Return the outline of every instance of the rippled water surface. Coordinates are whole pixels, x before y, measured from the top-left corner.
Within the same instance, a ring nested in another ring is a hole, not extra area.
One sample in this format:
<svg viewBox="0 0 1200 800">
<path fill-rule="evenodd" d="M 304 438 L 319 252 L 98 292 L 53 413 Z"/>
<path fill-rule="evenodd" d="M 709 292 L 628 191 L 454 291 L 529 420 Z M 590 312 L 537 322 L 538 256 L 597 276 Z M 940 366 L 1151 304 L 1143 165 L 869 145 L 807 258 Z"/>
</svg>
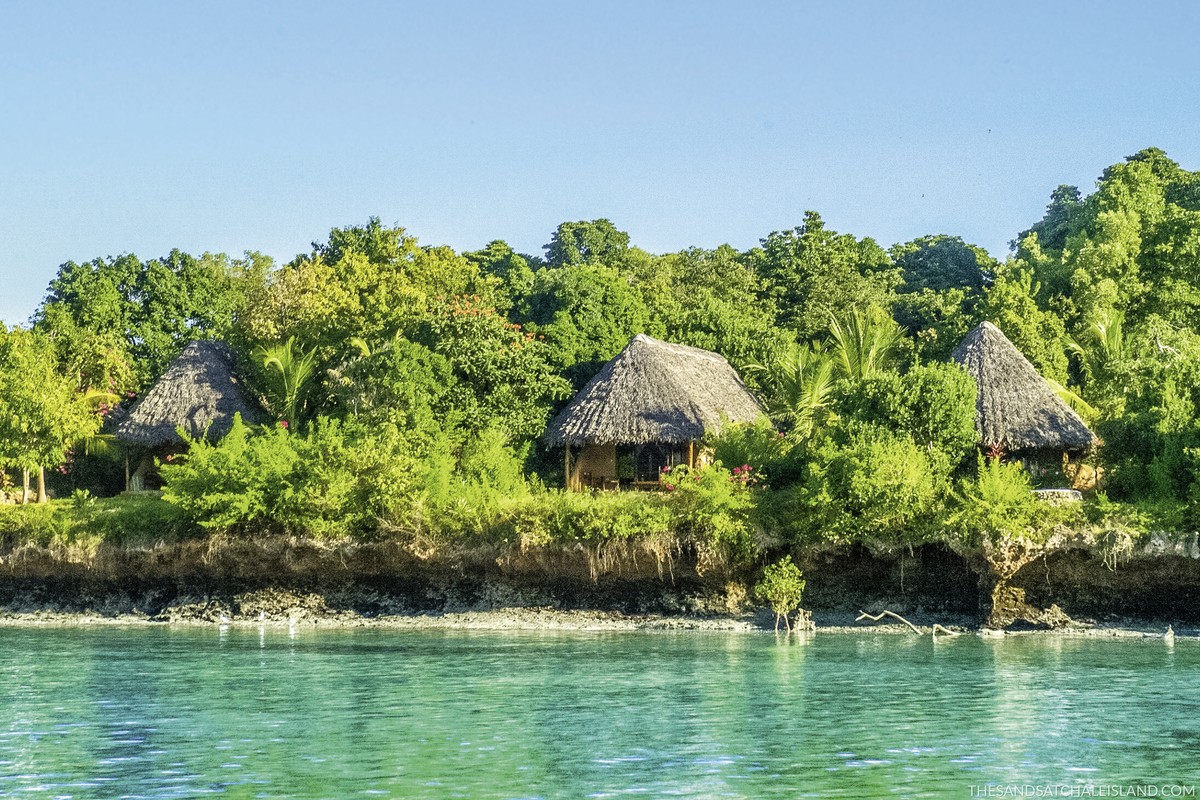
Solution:
<svg viewBox="0 0 1200 800">
<path fill-rule="evenodd" d="M 287 630 L 0 628 L 0 795 L 26 797 L 319 797 L 488 798 L 648 796 L 717 797 L 972 797 L 983 785 L 1200 785 L 1200 644 L 1013 637 L 998 639 L 820 634 L 800 644 L 757 634 L 509 633 L 354 631 L 289 634 Z"/>
</svg>

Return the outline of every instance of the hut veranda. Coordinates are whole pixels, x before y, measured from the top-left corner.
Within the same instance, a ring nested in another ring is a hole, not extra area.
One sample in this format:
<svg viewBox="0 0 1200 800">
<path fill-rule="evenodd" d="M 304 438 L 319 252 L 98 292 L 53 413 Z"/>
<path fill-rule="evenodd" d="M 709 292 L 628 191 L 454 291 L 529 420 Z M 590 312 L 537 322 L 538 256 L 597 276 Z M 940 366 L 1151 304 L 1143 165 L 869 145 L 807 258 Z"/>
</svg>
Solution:
<svg viewBox="0 0 1200 800">
<path fill-rule="evenodd" d="M 564 447 L 564 477 L 568 489 L 658 485 L 661 469 L 679 464 L 698 466 L 703 458 L 696 445 L 705 434 L 718 432 L 723 424 L 731 422 L 753 422 L 764 410 L 726 360 L 719 354 L 693 347 L 663 342 L 640 333 L 579 392 L 548 427 L 543 440 L 551 448 Z"/>
<path fill-rule="evenodd" d="M 249 424 L 263 420 L 265 416 L 257 404 L 248 399 L 237 375 L 233 353 L 225 343 L 214 341 L 193 341 L 174 359 L 163 374 L 117 425 L 113 437 L 126 447 L 126 491 L 137 491 L 153 487 L 157 482 L 155 459 L 187 450 L 179 430 L 194 438 L 206 437 L 214 442 L 229 432 L 237 413 Z M 130 463 L 137 463 L 134 472 L 130 472 Z"/>
</svg>

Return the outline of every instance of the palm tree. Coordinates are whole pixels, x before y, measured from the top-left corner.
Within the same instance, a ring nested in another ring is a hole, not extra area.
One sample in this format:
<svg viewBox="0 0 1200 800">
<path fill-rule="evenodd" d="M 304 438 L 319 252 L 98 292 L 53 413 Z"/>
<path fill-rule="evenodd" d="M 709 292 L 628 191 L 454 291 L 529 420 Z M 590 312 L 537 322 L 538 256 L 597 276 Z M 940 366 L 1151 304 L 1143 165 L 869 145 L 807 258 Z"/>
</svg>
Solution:
<svg viewBox="0 0 1200 800">
<path fill-rule="evenodd" d="M 781 350 L 768 366 L 752 364 L 747 367 L 748 371 L 762 374 L 771 397 L 769 405 L 772 419 L 788 426 L 803 438 L 810 437 L 818 422 L 828 413 L 834 385 L 834 364 L 824 347 L 807 343 L 801 344 L 792 342 Z"/>
<path fill-rule="evenodd" d="M 1067 338 L 1066 350 L 1078 360 L 1082 386 L 1095 403 L 1105 406 L 1110 415 L 1119 414 L 1123 405 L 1121 398 L 1126 392 L 1126 386 L 1119 385 L 1122 371 L 1128 365 L 1127 350 L 1123 328 L 1125 312 L 1115 309 L 1106 309 L 1100 313 L 1078 338 Z M 1089 407 L 1093 414 L 1097 414 L 1096 410 Z"/>
<path fill-rule="evenodd" d="M 1107 309 L 1099 315 L 1078 339 L 1068 339 L 1067 350 L 1078 358 L 1081 370 L 1086 381 L 1103 380 L 1110 376 L 1116 364 L 1125 358 L 1125 343 L 1123 331 L 1124 312 L 1114 309 Z"/>
<path fill-rule="evenodd" d="M 853 308 L 841 319 L 834 315 L 830 316 L 830 339 L 832 356 L 837 369 L 841 376 L 853 382 L 859 382 L 894 366 L 898 358 L 903 335 L 899 325 L 885 312 L 873 306 L 865 310 Z"/>
<path fill-rule="evenodd" d="M 306 352 L 298 349 L 295 344 L 295 337 L 291 337 L 285 343 L 268 346 L 258 346 L 252 354 L 266 372 L 267 382 L 267 400 L 269 408 L 284 420 L 289 428 L 295 431 L 306 408 L 308 396 L 315 382 L 317 361 L 315 347 Z"/>
</svg>

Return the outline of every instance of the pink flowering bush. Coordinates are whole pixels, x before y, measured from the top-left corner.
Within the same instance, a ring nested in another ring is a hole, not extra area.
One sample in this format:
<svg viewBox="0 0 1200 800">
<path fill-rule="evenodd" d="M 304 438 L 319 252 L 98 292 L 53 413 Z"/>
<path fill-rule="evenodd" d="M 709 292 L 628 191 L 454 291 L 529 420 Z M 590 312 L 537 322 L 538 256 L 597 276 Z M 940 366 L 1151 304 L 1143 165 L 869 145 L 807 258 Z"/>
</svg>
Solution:
<svg viewBox="0 0 1200 800">
<path fill-rule="evenodd" d="M 685 465 L 677 465 L 661 476 L 662 487 L 670 496 L 674 529 L 688 537 L 697 546 L 701 565 L 714 566 L 726 563 L 744 563 L 755 555 L 755 526 L 753 520 L 755 499 L 752 487 L 755 481 L 754 470 L 749 464 L 736 467 L 737 473 L 717 464 L 695 470 Z"/>
</svg>

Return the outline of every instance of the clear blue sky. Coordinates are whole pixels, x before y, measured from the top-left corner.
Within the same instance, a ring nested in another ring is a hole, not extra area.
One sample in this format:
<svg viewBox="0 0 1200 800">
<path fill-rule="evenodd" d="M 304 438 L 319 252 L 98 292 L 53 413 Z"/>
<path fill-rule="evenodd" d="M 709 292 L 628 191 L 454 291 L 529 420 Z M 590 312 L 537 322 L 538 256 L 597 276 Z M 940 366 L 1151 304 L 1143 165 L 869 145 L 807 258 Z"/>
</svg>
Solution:
<svg viewBox="0 0 1200 800">
<path fill-rule="evenodd" d="M 336 226 L 364 222 L 371 214 L 405 226 L 423 242 L 473 250 L 499 237 L 523 252 L 539 252 L 559 221 L 608 217 L 651 252 L 728 243 L 743 249 L 817 209 L 830 227 L 890 244 L 931 233 L 958 234 L 1002 256 L 1011 237 L 1038 219 L 1053 187 L 1068 182 L 1089 191 L 1103 168 L 1147 146 L 1158 146 L 1188 169 L 1200 168 L 1200 71 L 1196 67 L 1200 3 L 998 2 L 711 3 L 683 2 L 575 3 L 29 2 L 0 2 L 0 320 L 21 323 L 34 311 L 59 263 L 127 252 L 153 258 L 177 247 L 191 252 L 259 250 L 285 261 Z"/>
</svg>

